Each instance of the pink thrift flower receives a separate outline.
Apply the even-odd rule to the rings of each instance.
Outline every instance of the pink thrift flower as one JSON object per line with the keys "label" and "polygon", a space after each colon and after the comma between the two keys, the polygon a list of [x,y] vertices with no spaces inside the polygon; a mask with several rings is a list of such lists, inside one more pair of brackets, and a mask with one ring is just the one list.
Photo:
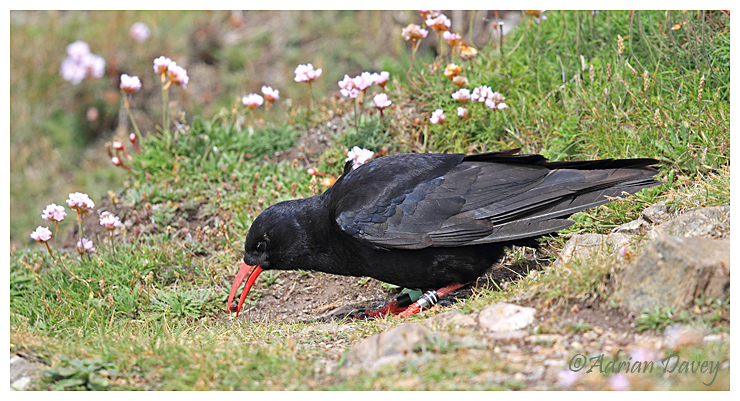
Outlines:
{"label": "pink thrift flower", "polygon": [[94,204],[87,194],[77,192],[75,193],[70,193],[67,202],[69,207],[77,211],[79,214],[84,215],[90,212],[94,206]]}
{"label": "pink thrift flower", "polygon": [[493,92],[489,86],[483,86],[475,87],[470,97],[471,100],[483,103],[489,98],[493,96]]}
{"label": "pink thrift flower", "polygon": [[338,86],[340,87],[340,92],[343,96],[355,99],[359,95],[359,91],[355,84],[355,80],[351,78],[346,74],[343,80],[338,82]]}
{"label": "pink thrift flower", "polygon": [[46,242],[50,240],[52,236],[52,232],[46,227],[38,226],[36,230],[30,234],[31,238],[39,242]]}
{"label": "pink thrift flower", "polygon": [[382,88],[384,88],[387,83],[389,79],[389,72],[385,71],[381,71],[383,72],[373,74],[373,78],[376,84],[377,84]]}
{"label": "pink thrift flower", "polygon": [[580,377],[580,372],[576,372],[567,368],[558,373],[558,384],[564,387],[568,388],[577,382]]}
{"label": "pink thrift flower", "polygon": [[120,225],[120,219],[116,216],[106,211],[104,211],[101,215],[99,222],[105,229],[113,231]]}
{"label": "pink thrift flower", "polygon": [[121,77],[120,88],[123,93],[127,95],[133,94],[141,89],[142,84],[138,76],[130,76],[126,74],[122,74]]}
{"label": "pink thrift flower", "polygon": [[535,21],[538,25],[541,21],[547,20],[547,16],[546,16],[543,14],[547,11],[545,10],[539,10],[540,12],[538,16],[536,18],[535,16]]}
{"label": "pink thrift flower", "polygon": [[140,22],[135,22],[131,27],[129,33],[133,40],[137,42],[141,43],[147,40],[150,35],[150,30],[146,23]]}
{"label": "pink thrift flower", "polygon": [[360,75],[355,77],[354,80],[355,85],[360,91],[364,91],[374,83],[374,80],[372,76],[369,72],[364,72]]}
{"label": "pink thrift flower", "polygon": [[125,169],[130,170],[130,168],[126,165],[123,162],[119,157],[115,156],[111,158],[111,160],[114,165],[125,168]]}
{"label": "pink thrift flower", "polygon": [[161,57],[156,58],[153,63],[153,68],[155,73],[158,74],[166,73],[168,69],[168,67],[172,62],[172,60],[163,56],[159,56]]}
{"label": "pink thrift flower", "polygon": [[420,15],[426,20],[426,19],[435,17],[441,13],[441,11],[439,10],[419,10]]}
{"label": "pink thrift flower", "polygon": [[263,104],[263,97],[259,95],[254,93],[251,93],[246,96],[242,98],[242,101],[243,105],[253,110]]}
{"label": "pink thrift flower", "polygon": [[188,82],[189,82],[189,78],[185,69],[179,66],[174,62],[173,62],[168,65],[167,70],[167,74],[171,82],[181,86],[185,89]]}
{"label": "pink thrift flower", "polygon": [[321,76],[322,72],[321,68],[315,70],[311,63],[304,65],[298,65],[295,70],[295,76],[294,80],[297,82],[310,82],[317,78]]}
{"label": "pink thrift flower", "polygon": [[348,157],[345,160],[345,162],[350,161],[353,163],[352,168],[353,170],[365,163],[373,157],[374,152],[367,149],[363,149],[356,146],[346,153]]}
{"label": "pink thrift flower", "polygon": [[57,205],[53,203],[45,208],[41,217],[45,220],[56,221],[54,222],[59,222],[63,221],[65,216],[66,216],[66,212],[63,206]]}
{"label": "pink thrift flower", "polygon": [[630,383],[628,378],[625,374],[621,373],[616,374],[611,376],[608,381],[609,389],[613,391],[629,391],[631,388]]}
{"label": "pink thrift flower", "polygon": [[502,101],[506,99],[498,92],[492,92],[485,101],[486,106],[494,110],[502,110],[508,108],[508,105]]}
{"label": "pink thrift flower", "polygon": [[105,60],[100,56],[91,54],[90,49],[88,44],[82,41],[77,41],[68,45],[66,49],[68,56],[61,63],[59,72],[63,79],[69,81],[74,85],[78,84],[87,77],[101,78],[104,74],[105,70]]}
{"label": "pink thrift flower", "polygon": [[66,47],[66,51],[69,57],[75,60],[80,61],[86,55],[90,54],[90,47],[86,42],[78,40],[70,44]]}
{"label": "pink thrift flower", "polygon": [[660,360],[658,352],[647,348],[639,347],[634,349],[628,354],[632,359],[633,363],[638,361],[643,363],[652,362],[659,362]]}
{"label": "pink thrift flower", "polygon": [[140,151],[137,141],[137,137],[135,133],[131,133],[129,136],[129,140],[131,141],[135,148],[138,154]]}
{"label": "pink thrift flower", "polygon": [[267,86],[263,86],[261,89],[263,94],[264,94],[264,98],[267,102],[271,102],[276,100],[279,99],[279,91],[275,90],[271,87]]}
{"label": "pink thrift flower", "polygon": [[432,124],[439,124],[444,123],[446,119],[446,115],[444,113],[442,109],[438,109],[433,112],[431,117],[430,120]]}
{"label": "pink thrift flower", "polygon": [[386,97],[388,96],[384,93],[380,93],[380,94],[375,95],[373,100],[375,104],[378,109],[384,109],[390,106],[393,103]]}
{"label": "pink thrift flower", "polygon": [[462,107],[458,107],[457,110],[458,116],[465,118],[468,116],[468,111],[467,109]]}
{"label": "pink thrift flower", "polygon": [[78,62],[71,58],[66,58],[61,63],[59,72],[61,77],[65,80],[70,82],[74,85],[76,85],[83,81],[87,73],[87,70],[84,65]]}
{"label": "pink thrift flower", "polygon": [[455,92],[451,95],[453,99],[458,101],[464,104],[469,100],[471,99],[471,94],[469,89],[465,88],[462,88]]}
{"label": "pink thrift flower", "polygon": [[435,17],[426,19],[425,24],[431,29],[438,31],[445,31],[450,30],[451,22],[444,14],[440,14]]}
{"label": "pink thrift flower", "polygon": [[91,253],[96,252],[96,250],[93,245],[92,241],[86,238],[83,238],[77,242],[76,245],[77,252],[81,255],[85,253]]}
{"label": "pink thrift flower", "polygon": [[101,56],[97,55],[89,55],[86,59],[86,67],[88,75],[96,78],[100,78],[104,76],[105,68],[105,60]]}
{"label": "pink thrift flower", "polygon": [[402,29],[402,36],[405,41],[419,40],[424,38],[428,35],[428,31],[415,24],[409,24],[408,26]]}
{"label": "pink thrift flower", "polygon": [[99,117],[99,110],[95,107],[94,106],[89,108],[88,109],[86,113],[86,117],[88,121],[92,122],[96,121]]}
{"label": "pink thrift flower", "polygon": [[462,38],[459,34],[450,32],[446,30],[443,34],[443,39],[447,41],[447,42],[450,46],[454,46],[458,44],[462,39]]}

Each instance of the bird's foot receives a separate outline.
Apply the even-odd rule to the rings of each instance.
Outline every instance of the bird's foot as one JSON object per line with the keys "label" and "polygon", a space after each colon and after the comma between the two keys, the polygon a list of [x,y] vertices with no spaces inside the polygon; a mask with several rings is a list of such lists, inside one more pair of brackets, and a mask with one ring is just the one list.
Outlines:
{"label": "bird's foot", "polygon": [[398,314],[406,310],[408,306],[414,303],[419,297],[420,291],[412,291],[401,294],[381,308],[375,311],[364,311],[359,314],[357,318],[362,319],[373,319],[392,314]]}
{"label": "bird's foot", "polygon": [[423,309],[427,309],[438,303],[450,305],[449,301],[440,301],[440,298],[468,283],[463,284],[453,284],[439,289],[435,291],[432,290],[422,294],[421,291],[412,291],[399,295],[395,299],[376,311],[365,311],[359,314],[356,318],[363,319],[372,319],[391,314],[395,314],[401,317],[409,317],[419,312]]}

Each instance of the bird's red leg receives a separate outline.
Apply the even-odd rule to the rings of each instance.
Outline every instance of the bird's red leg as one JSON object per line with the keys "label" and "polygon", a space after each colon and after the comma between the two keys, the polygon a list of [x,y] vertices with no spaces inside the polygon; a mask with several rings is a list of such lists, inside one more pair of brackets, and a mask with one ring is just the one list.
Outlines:
{"label": "bird's red leg", "polygon": [[416,302],[410,305],[397,315],[403,318],[409,317],[421,311],[422,308],[428,308],[437,303],[440,298],[457,289],[469,283],[465,283],[463,284],[453,284],[443,287],[436,291],[430,291],[426,293]]}
{"label": "bird's red leg", "polygon": [[375,311],[367,311],[363,313],[363,318],[375,318],[390,314],[397,314],[404,311],[409,306],[402,306],[404,307],[399,306],[398,298],[393,300],[381,308]]}

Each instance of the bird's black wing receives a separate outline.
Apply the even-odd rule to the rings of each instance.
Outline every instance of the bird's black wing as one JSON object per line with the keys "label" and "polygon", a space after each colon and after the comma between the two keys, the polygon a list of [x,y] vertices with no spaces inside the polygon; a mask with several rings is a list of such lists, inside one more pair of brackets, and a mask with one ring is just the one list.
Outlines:
{"label": "bird's black wing", "polygon": [[562,162],[548,163],[541,155],[515,155],[516,150],[469,156],[421,154],[388,156],[373,161],[351,172],[348,167],[333,188],[335,220],[341,229],[356,238],[363,239],[383,248],[418,249],[429,247],[460,246],[513,240],[538,236],[568,227],[572,222],[566,219],[572,213],[608,202],[608,197],[620,196],[623,192],[633,193],[658,183],[650,178],[657,171],[646,166],[657,162],[651,159],[607,160],[588,162]]}

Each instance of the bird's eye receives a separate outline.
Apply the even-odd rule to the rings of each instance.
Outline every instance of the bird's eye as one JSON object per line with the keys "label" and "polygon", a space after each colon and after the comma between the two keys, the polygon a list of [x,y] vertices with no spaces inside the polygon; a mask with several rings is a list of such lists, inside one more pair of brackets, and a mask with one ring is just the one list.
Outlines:
{"label": "bird's eye", "polygon": [[257,251],[262,251],[266,250],[267,244],[265,241],[258,241],[255,247]]}

